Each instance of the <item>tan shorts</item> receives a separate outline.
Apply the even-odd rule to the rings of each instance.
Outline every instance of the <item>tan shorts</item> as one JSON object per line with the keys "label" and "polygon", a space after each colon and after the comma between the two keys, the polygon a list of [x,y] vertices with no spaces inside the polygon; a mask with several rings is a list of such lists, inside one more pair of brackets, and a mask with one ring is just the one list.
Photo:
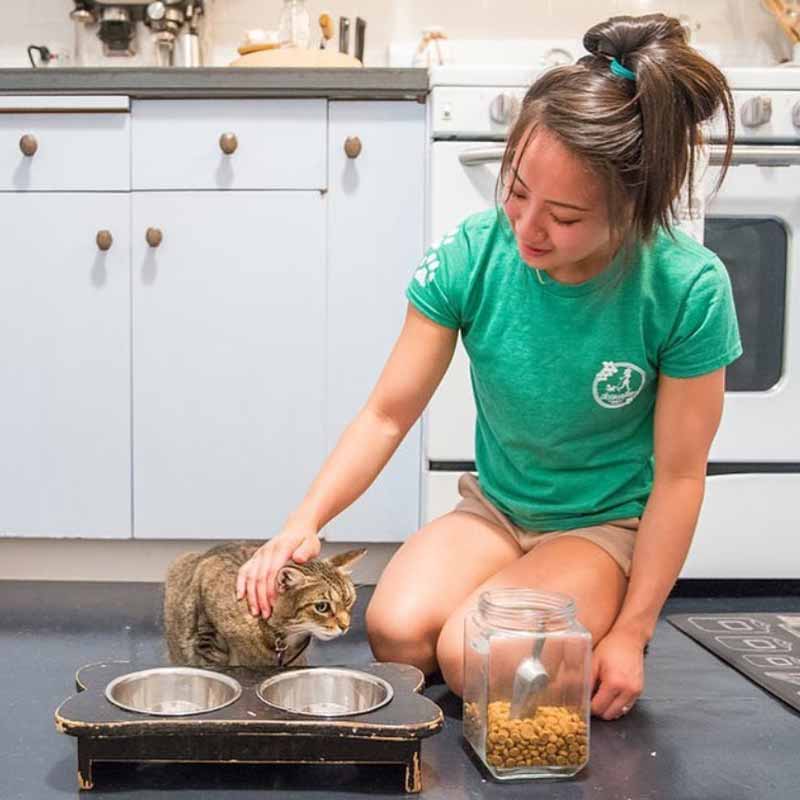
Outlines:
{"label": "tan shorts", "polygon": [[617,562],[627,578],[629,576],[636,534],[640,519],[635,517],[613,520],[598,525],[570,530],[543,533],[521,528],[512,523],[510,519],[493,505],[483,493],[475,475],[466,472],[459,477],[458,490],[462,498],[453,510],[471,513],[502,526],[514,539],[524,552],[528,552],[538,545],[563,536],[570,536],[588,539],[604,549]]}

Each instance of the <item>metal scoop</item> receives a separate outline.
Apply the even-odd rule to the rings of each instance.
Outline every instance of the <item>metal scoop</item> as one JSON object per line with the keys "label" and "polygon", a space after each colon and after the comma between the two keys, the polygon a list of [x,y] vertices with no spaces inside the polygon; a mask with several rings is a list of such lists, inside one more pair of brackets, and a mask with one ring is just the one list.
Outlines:
{"label": "metal scoop", "polygon": [[510,709],[510,718],[514,719],[531,716],[536,705],[535,701],[536,695],[548,686],[550,679],[549,675],[539,659],[544,645],[545,637],[541,635],[535,642],[532,655],[523,659],[518,665],[514,677],[512,689],[512,697]]}

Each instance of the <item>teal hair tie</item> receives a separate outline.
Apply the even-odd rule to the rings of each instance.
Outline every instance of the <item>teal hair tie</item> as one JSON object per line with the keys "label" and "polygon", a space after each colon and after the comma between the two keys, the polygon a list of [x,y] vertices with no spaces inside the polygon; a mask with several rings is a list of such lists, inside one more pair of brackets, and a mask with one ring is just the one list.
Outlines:
{"label": "teal hair tie", "polygon": [[632,81],[636,81],[636,76],[633,71],[623,66],[616,58],[612,58],[610,65],[611,72],[616,75]]}

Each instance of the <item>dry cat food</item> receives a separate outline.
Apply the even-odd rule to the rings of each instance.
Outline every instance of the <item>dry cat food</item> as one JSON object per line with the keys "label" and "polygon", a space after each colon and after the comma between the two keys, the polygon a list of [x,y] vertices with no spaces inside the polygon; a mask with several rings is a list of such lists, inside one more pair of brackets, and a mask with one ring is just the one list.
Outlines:
{"label": "dry cat food", "polygon": [[[573,766],[583,764],[587,757],[587,727],[580,715],[563,706],[542,706],[537,708],[535,716],[521,719],[509,719],[510,702],[497,701],[489,704],[486,740],[486,762],[495,768],[506,769],[533,766]],[[467,733],[477,730],[480,722],[477,704],[466,703],[464,722]]]}

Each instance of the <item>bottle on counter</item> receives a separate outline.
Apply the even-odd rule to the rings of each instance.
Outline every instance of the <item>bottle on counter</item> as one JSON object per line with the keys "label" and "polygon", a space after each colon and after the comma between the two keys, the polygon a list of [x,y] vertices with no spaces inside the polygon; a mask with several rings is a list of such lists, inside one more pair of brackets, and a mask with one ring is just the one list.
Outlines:
{"label": "bottle on counter", "polygon": [[290,47],[309,48],[311,31],[310,17],[303,0],[284,0],[279,22],[279,38],[281,47]]}
{"label": "bottle on counter", "polygon": [[574,776],[588,763],[591,690],[591,634],[577,621],[574,599],[562,594],[521,589],[498,589],[482,593],[474,610],[466,616],[464,635],[463,736],[496,779],[565,778]]}

